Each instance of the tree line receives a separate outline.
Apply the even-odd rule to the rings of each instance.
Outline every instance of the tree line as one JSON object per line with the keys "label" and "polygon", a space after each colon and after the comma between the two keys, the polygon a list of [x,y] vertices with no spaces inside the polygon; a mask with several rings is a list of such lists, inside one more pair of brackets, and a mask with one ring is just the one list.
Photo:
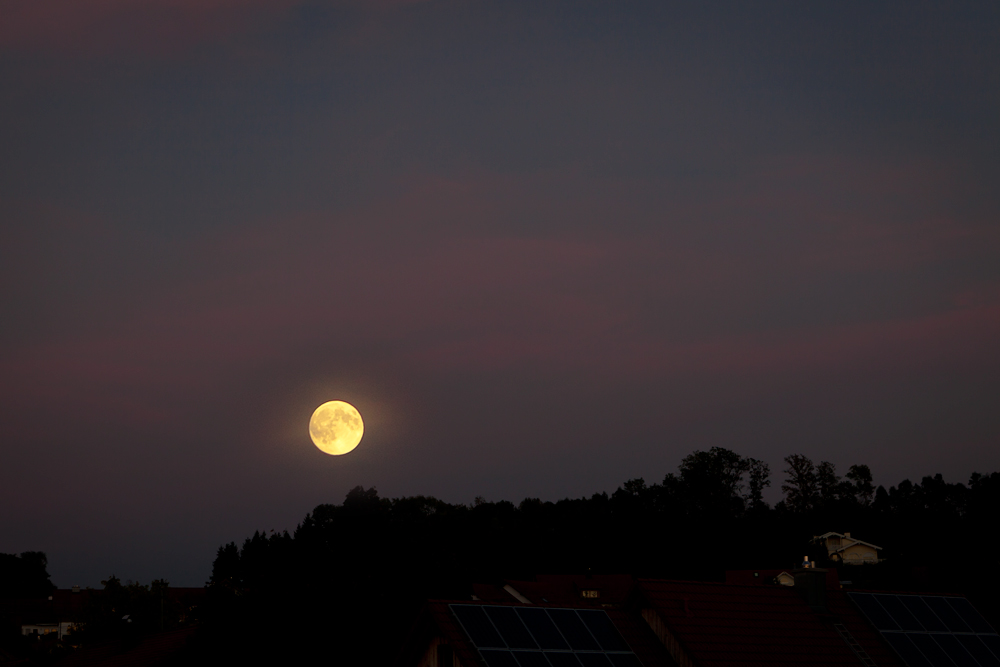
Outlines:
{"label": "tree line", "polygon": [[[726,569],[792,569],[806,555],[823,564],[827,552],[810,538],[828,531],[845,532],[883,547],[879,565],[844,567],[842,573],[855,587],[966,593],[995,624],[1000,620],[1000,540],[994,526],[1000,511],[1000,473],[973,474],[966,483],[948,483],[939,474],[885,488],[875,485],[868,465],[851,465],[841,477],[832,463],[796,454],[784,458],[780,501],[771,507],[764,498],[772,476],[767,463],[718,447],[689,454],[657,483],[630,478],[613,492],[549,502],[534,498],[452,504],[430,496],[383,498],[375,488],[354,487],[340,504],[320,504],[290,532],[258,531],[238,545],[234,541],[218,548],[201,610],[198,642],[180,659],[187,664],[269,659],[283,662],[337,658],[346,664],[389,664],[427,598],[469,600],[472,584],[533,578],[538,573],[622,573],[655,578],[721,580]],[[110,577],[90,606],[84,639],[93,642],[164,627],[166,581],[156,581],[148,587]],[[0,555],[0,598],[48,594],[51,589],[44,553],[28,552],[20,556]],[[122,624],[123,610],[135,623]]]}
{"label": "tree line", "polygon": [[[939,474],[914,483],[906,480],[888,489],[875,485],[868,465],[852,465],[841,478],[833,464],[799,455],[786,456],[781,500],[772,507],[763,499],[772,477],[767,463],[719,447],[691,453],[658,483],[631,478],[613,492],[551,502],[527,497],[517,504],[476,498],[472,504],[451,504],[429,496],[382,498],[374,488],[354,487],[340,505],[320,504],[291,532],[257,532],[242,543],[222,545],[215,559],[204,612],[205,654],[230,655],[241,646],[253,646],[253,654],[313,660],[335,643],[345,662],[388,662],[427,598],[469,599],[472,582],[498,583],[506,579],[530,579],[537,573],[627,573],[642,577],[720,580],[726,569],[792,569],[806,554],[823,563],[826,551],[809,540],[826,531],[847,532],[882,547],[883,564],[855,567],[847,574],[858,587],[967,592],[988,615],[994,615],[999,584],[998,539],[993,528],[1000,505],[1000,473],[975,474],[965,483],[946,483]],[[325,630],[314,635],[302,633],[302,618]],[[986,559],[988,567],[968,568],[969,561]]]}

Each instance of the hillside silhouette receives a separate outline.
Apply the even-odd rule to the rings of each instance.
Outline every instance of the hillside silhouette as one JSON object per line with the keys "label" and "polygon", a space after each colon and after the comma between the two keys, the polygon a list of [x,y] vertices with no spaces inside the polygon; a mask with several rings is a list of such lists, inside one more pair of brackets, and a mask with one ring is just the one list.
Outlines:
{"label": "hillside silhouette", "polygon": [[994,528],[1000,507],[1000,473],[973,474],[967,484],[945,482],[940,474],[876,489],[867,465],[852,465],[841,478],[832,464],[793,454],[785,459],[783,500],[771,508],[762,498],[772,479],[767,464],[719,447],[685,456],[677,471],[652,484],[639,477],[625,482],[614,493],[550,502],[527,497],[518,504],[477,500],[471,505],[451,504],[432,497],[381,498],[375,488],[352,488],[341,505],[320,504],[291,532],[257,532],[242,543],[219,547],[203,611],[199,654],[209,660],[238,655],[284,661],[326,659],[332,650],[345,664],[390,663],[422,604],[429,598],[470,599],[471,583],[499,583],[506,579],[530,580],[539,573],[625,573],[640,577],[721,581],[726,569],[793,568],[805,555],[828,566],[826,549],[810,543],[812,537],[828,531],[848,532],[884,547],[878,565],[843,566],[843,575],[854,587],[965,593],[990,618],[997,618],[999,538]]}
{"label": "hillside silhouette", "polygon": [[[966,484],[945,482],[941,475],[876,488],[867,465],[852,465],[842,477],[830,462],[815,463],[803,455],[786,456],[780,487],[784,498],[772,508],[763,499],[773,477],[766,463],[721,448],[693,452],[659,482],[630,479],[613,492],[551,502],[528,497],[519,502],[475,500],[471,505],[451,504],[429,496],[382,498],[375,488],[353,487],[340,505],[320,504],[290,532],[256,532],[242,543],[220,546],[198,606],[182,605],[168,595],[169,584],[159,579],[146,586],[109,577],[100,591],[86,591],[85,622],[69,642],[84,646],[137,647],[147,637],[199,627],[191,642],[169,664],[225,664],[333,660],[335,664],[391,664],[426,599],[470,599],[473,584],[501,584],[506,580],[531,581],[537,574],[628,574],[634,577],[722,581],[726,570],[791,570],[806,556],[824,566],[837,566],[813,537],[829,531],[848,533],[882,547],[879,564],[839,566],[839,578],[854,588],[965,594],[995,626],[1000,626],[1000,539],[995,529],[1000,510],[1000,472],[972,475]],[[44,552],[0,556],[0,603],[14,610],[19,600],[44,599],[53,593]],[[29,646],[14,627],[5,625],[0,650],[44,664],[72,650],[60,644]]]}

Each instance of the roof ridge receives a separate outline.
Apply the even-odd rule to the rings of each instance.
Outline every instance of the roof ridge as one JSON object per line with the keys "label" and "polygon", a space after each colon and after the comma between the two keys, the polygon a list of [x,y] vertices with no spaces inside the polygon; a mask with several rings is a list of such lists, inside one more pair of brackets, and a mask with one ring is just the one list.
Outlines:
{"label": "roof ridge", "polygon": [[[733,587],[748,588],[753,589],[766,588],[768,589],[773,588],[778,589],[777,587],[767,586],[763,586],[758,583],[752,583],[748,584],[742,583],[718,582],[704,581],[680,580],[672,579],[637,579],[638,582],[673,583]],[[787,586],[783,586],[782,589],[791,589]],[[782,572],[789,572],[789,570],[782,570]]]}

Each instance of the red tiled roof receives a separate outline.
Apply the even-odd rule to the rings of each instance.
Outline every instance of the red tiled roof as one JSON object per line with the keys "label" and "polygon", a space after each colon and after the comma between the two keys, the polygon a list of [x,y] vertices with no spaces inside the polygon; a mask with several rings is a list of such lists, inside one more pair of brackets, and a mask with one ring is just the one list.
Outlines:
{"label": "red tiled roof", "polygon": [[[499,586],[488,584],[473,584],[472,589],[473,595],[480,601],[487,604],[508,604],[517,600],[511,594]],[[514,588],[520,592],[520,588],[515,585]]]}
{"label": "red tiled roof", "polygon": [[[536,581],[541,589],[549,594],[544,596],[552,603],[559,602],[589,601],[599,604],[623,604],[634,586],[634,578],[630,575],[606,575],[596,574],[591,576],[579,575],[536,575]],[[599,590],[600,598],[581,598],[582,590]],[[529,595],[533,601],[539,602]]]}
{"label": "red tiled roof", "polygon": [[[624,604],[633,588],[635,579],[630,575],[538,575],[534,581],[505,580],[502,585],[482,584],[473,584],[473,595],[484,603],[512,604],[519,601],[510,592],[504,589],[504,585],[511,587],[519,594],[535,604],[549,604],[595,606],[619,605]],[[599,595],[595,598],[583,597],[582,591],[597,590]]]}
{"label": "red tiled roof", "polygon": [[[443,641],[453,646],[456,657],[464,667],[486,667],[479,659],[478,652],[468,639],[449,609],[449,604],[470,604],[470,601],[452,601],[432,600],[427,603],[426,611],[428,623],[418,623],[419,630],[411,635],[410,643],[417,642],[422,646],[428,645],[432,636],[438,636]],[[605,610],[614,624],[645,667],[676,667],[669,655],[643,620],[622,610],[610,608]],[[409,651],[404,652],[403,657],[397,664],[408,664],[419,651],[414,651],[412,645]],[[587,605],[545,604],[532,606],[589,608]],[[506,606],[528,606],[514,603]]]}
{"label": "red tiled roof", "polygon": [[[730,584],[755,585],[773,585],[776,577],[783,572],[791,575],[794,568],[784,569],[750,570],[729,570],[725,572],[725,583]],[[826,573],[826,585],[828,589],[840,587],[838,572],[836,568],[829,568]]]}
{"label": "red tiled roof", "polygon": [[825,665],[829,666],[858,667],[860,660],[834,628],[834,623],[843,623],[880,667],[902,667],[839,589],[827,591],[830,614],[816,614],[792,587],[673,581],[639,580],[638,585],[646,600],[678,643],[681,650],[697,667]]}

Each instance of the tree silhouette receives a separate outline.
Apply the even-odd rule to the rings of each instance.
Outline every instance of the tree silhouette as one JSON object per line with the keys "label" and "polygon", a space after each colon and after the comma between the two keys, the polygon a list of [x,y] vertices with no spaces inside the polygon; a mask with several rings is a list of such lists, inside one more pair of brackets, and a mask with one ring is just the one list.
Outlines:
{"label": "tree silhouette", "polygon": [[[869,467],[854,464],[840,481],[832,464],[793,454],[785,458],[784,500],[772,511],[762,497],[770,482],[768,464],[723,448],[692,452],[660,483],[648,484],[641,476],[627,480],[613,492],[549,502],[538,498],[491,502],[478,495],[470,505],[448,503],[429,496],[382,499],[375,488],[354,487],[340,504],[319,504],[290,534],[258,531],[240,546],[233,542],[218,548],[209,586],[202,651],[207,663],[271,660],[288,662],[325,660],[334,645],[343,664],[387,664],[427,598],[470,600],[472,584],[529,579],[544,573],[629,573],[635,576],[719,580],[726,569],[795,567],[815,534],[847,530],[885,548],[886,562],[850,572],[857,585],[883,589],[966,592],[987,616],[1000,600],[997,568],[975,569],[960,565],[967,554],[1000,554],[997,532],[991,529],[1000,508],[1000,473],[973,476],[968,485],[947,483],[938,475],[875,490]],[[302,618],[319,631],[302,632]]]}
{"label": "tree silhouette", "polygon": [[863,507],[868,507],[872,504],[875,492],[873,481],[872,473],[867,465],[852,465],[844,477],[850,485],[849,490],[856,502]]}
{"label": "tree silhouette", "polygon": [[811,459],[803,455],[795,454],[787,456],[784,460],[788,466],[783,472],[788,476],[780,488],[785,495],[784,502],[788,509],[796,513],[805,513],[814,508],[819,497],[817,472]]}
{"label": "tree silhouette", "polygon": [[44,552],[36,551],[26,551],[19,555],[0,553],[0,598],[26,598],[47,596],[55,588],[47,571],[47,557]]}

